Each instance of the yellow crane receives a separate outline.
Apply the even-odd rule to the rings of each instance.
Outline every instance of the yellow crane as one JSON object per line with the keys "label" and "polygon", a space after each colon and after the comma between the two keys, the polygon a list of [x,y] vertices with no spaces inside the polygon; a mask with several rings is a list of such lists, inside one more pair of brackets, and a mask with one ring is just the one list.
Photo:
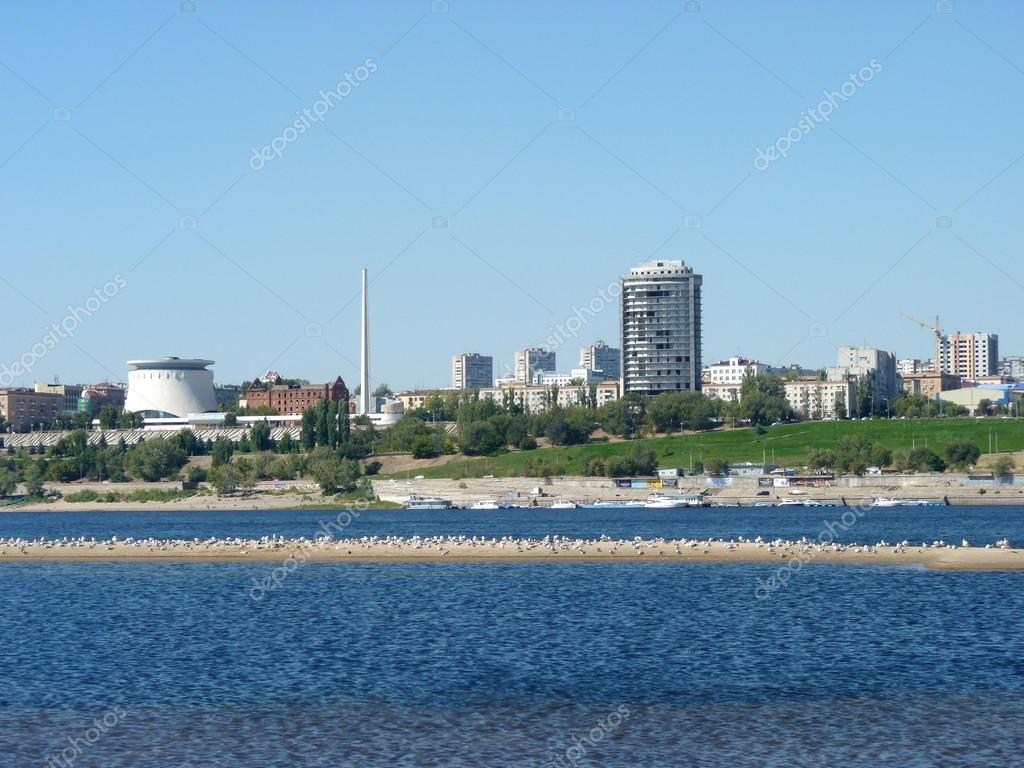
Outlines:
{"label": "yellow crane", "polygon": [[924,329],[932,331],[935,337],[936,348],[935,357],[935,362],[936,370],[940,370],[942,354],[942,343],[943,333],[941,327],[939,316],[936,316],[934,325],[919,319],[906,313],[901,313],[901,317],[915,323]]}

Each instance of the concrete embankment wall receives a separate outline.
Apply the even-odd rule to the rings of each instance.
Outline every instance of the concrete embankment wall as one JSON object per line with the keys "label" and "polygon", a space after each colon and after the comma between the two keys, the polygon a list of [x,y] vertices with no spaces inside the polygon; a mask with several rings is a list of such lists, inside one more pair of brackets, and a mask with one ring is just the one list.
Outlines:
{"label": "concrete embankment wall", "polygon": [[[1001,504],[1024,504],[1024,476],[1016,477],[1017,483],[976,480],[967,475],[949,474],[920,474],[853,477],[839,477],[824,487],[759,487],[758,477],[712,478],[690,477],[680,478],[678,492],[694,493],[703,492],[724,503],[752,504],[757,502],[805,498],[835,504],[855,505],[868,503],[879,497],[926,499],[964,505]],[[569,477],[565,478],[506,478],[451,480],[377,480],[372,485],[382,500],[401,503],[411,495],[442,497],[462,506],[488,499],[523,504],[529,503],[534,489],[539,488],[543,493],[540,504],[549,504],[556,498],[566,498],[579,502],[644,500],[653,489],[620,488],[613,481],[601,478]]]}

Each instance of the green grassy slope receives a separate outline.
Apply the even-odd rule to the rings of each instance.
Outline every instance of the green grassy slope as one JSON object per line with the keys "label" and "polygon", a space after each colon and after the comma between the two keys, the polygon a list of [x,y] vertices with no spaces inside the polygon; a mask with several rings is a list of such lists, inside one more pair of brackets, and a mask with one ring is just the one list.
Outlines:
{"label": "green grassy slope", "polygon": [[[814,449],[832,447],[842,437],[863,435],[894,450],[927,444],[941,455],[946,444],[954,440],[965,439],[973,441],[983,452],[989,452],[989,435],[998,436],[998,448],[1000,452],[1024,450],[1024,420],[982,419],[937,419],[810,422],[772,427],[763,435],[757,435],[754,429],[741,429],[653,438],[643,441],[657,452],[661,468],[687,468],[693,462],[715,458],[724,459],[732,463],[770,461],[782,466],[799,467],[806,465],[808,454]],[[567,475],[582,475],[585,462],[592,458],[628,454],[636,443],[627,441],[561,448],[547,448],[489,458],[475,458],[456,461],[442,467],[426,468],[419,473],[428,478],[451,478],[480,477],[486,474],[509,477],[526,474],[527,462],[541,458],[558,462]]]}

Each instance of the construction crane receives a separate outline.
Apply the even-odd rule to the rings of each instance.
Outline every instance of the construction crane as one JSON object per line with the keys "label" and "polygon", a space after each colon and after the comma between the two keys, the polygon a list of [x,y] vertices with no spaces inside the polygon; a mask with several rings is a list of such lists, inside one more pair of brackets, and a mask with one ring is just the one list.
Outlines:
{"label": "construction crane", "polygon": [[924,329],[932,331],[935,337],[935,362],[936,370],[942,370],[942,350],[943,346],[942,342],[943,336],[939,316],[936,315],[934,326],[928,323],[906,313],[901,313],[901,317],[915,323]]}

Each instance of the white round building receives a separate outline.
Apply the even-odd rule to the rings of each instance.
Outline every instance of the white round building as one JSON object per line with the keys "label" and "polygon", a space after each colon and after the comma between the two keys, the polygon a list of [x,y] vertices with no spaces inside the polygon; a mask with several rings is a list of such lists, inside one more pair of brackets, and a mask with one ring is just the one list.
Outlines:
{"label": "white round building", "polygon": [[185,359],[170,357],[160,359],[128,361],[128,365],[136,369],[129,372],[128,390],[125,407],[126,411],[140,413],[147,417],[178,417],[215,411],[217,407],[212,372],[206,368],[215,361],[200,359]]}

